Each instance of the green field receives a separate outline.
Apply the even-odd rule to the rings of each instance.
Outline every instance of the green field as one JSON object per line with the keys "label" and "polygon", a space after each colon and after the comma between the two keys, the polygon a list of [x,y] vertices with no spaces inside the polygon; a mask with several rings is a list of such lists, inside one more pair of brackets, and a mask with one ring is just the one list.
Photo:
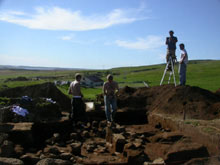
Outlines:
{"label": "green field", "polygon": [[[165,64],[161,64],[159,65],[144,66],[134,67],[127,67],[117,68],[106,70],[92,70],[72,71],[68,70],[62,71],[39,71],[17,70],[0,70],[0,89],[7,88],[37,84],[45,82],[52,82],[56,80],[68,80],[72,81],[76,72],[80,72],[84,75],[97,75],[105,81],[106,79],[106,75],[110,73],[114,75],[114,79],[118,82],[120,87],[128,86],[133,87],[144,87],[143,81],[147,82],[151,86],[155,86],[159,85],[165,68]],[[190,61],[187,68],[187,85],[193,86],[197,86],[211,91],[215,91],[220,88],[220,60],[198,60],[194,61]],[[82,91],[86,99],[95,99],[95,95],[101,93],[101,87],[96,88],[82,88]],[[10,78],[15,78],[17,77],[25,77],[32,80],[26,81],[12,81],[4,82]],[[67,94],[68,86],[60,86],[58,87],[63,93]],[[178,68],[178,63],[175,67],[175,71],[177,83],[179,83],[179,77],[177,72]],[[168,75],[165,77],[164,84],[167,84]]]}

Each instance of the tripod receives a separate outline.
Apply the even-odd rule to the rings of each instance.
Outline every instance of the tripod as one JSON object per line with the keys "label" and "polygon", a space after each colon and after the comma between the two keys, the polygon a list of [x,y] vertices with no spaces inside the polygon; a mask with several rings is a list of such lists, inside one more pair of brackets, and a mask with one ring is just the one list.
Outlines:
{"label": "tripod", "polygon": [[172,62],[174,62],[170,54],[168,60],[168,61],[164,71],[164,73],[161,80],[160,85],[162,85],[163,81],[167,71],[168,71],[169,64],[170,66],[171,64],[171,68],[168,81],[168,85],[170,82],[171,77],[173,74],[174,83],[176,87],[176,83],[174,69],[174,63]]}

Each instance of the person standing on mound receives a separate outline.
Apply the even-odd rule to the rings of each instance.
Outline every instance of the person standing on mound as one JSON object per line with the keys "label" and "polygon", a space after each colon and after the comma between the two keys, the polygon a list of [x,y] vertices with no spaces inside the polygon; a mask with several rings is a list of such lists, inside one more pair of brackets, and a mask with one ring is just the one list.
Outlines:
{"label": "person standing on mound", "polygon": [[86,119],[85,118],[85,105],[82,99],[83,98],[83,94],[81,92],[80,86],[80,82],[82,77],[81,74],[77,73],[75,75],[75,79],[70,85],[68,92],[70,94],[72,94],[72,101],[71,99],[72,110],[70,115],[70,119],[72,123],[73,126],[75,126],[78,121]]}
{"label": "person standing on mound", "polygon": [[[176,50],[176,44],[178,41],[177,36],[176,38],[173,34],[175,33],[171,30],[169,32],[170,37],[167,37],[166,40],[165,44],[167,45],[167,51],[166,60],[168,64],[169,59],[170,55],[171,57],[174,65],[174,61],[176,60],[176,52],[175,54]],[[171,65],[169,65],[168,68],[168,70],[171,70]]]}
{"label": "person standing on mound", "polygon": [[180,77],[180,85],[185,85],[186,81],[186,72],[188,60],[188,55],[186,49],[185,51],[185,46],[182,42],[179,46],[180,46],[181,53],[180,62],[179,61],[180,65],[179,75]]}
{"label": "person standing on mound", "polygon": [[119,88],[117,82],[113,81],[113,77],[110,73],[107,77],[107,82],[104,83],[103,88],[104,99],[105,107],[105,115],[106,113],[107,123],[109,124],[113,122],[114,122],[114,118],[117,110],[117,103],[116,94],[119,90]]}

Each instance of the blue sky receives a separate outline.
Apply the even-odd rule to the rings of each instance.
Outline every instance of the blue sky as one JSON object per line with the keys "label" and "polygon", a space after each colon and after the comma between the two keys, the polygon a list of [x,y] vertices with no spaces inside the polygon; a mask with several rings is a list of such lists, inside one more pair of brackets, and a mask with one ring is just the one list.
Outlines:
{"label": "blue sky", "polygon": [[[165,62],[166,48],[165,39],[168,35],[169,30],[173,30],[178,39],[178,44],[184,43],[189,55],[189,59],[220,59],[220,54],[219,50],[220,42],[220,0],[30,0],[0,0],[0,65],[20,65],[37,66],[58,67],[79,68],[102,69],[117,67],[147,65],[157,64]],[[176,52],[179,60],[179,46]]]}

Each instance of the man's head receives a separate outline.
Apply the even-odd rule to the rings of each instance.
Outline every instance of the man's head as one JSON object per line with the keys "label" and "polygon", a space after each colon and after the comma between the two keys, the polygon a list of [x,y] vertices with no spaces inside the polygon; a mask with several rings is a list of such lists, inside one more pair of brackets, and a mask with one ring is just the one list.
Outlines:
{"label": "man's head", "polygon": [[82,77],[83,76],[79,73],[76,73],[75,75],[75,79],[78,81],[80,81]]}
{"label": "man's head", "polygon": [[179,46],[182,51],[185,47],[185,46],[182,42]]}
{"label": "man's head", "polygon": [[110,74],[107,75],[107,80],[110,82],[114,81],[113,80],[113,76]]}
{"label": "man's head", "polygon": [[169,33],[171,37],[173,36],[174,32],[171,30],[170,29]]}

